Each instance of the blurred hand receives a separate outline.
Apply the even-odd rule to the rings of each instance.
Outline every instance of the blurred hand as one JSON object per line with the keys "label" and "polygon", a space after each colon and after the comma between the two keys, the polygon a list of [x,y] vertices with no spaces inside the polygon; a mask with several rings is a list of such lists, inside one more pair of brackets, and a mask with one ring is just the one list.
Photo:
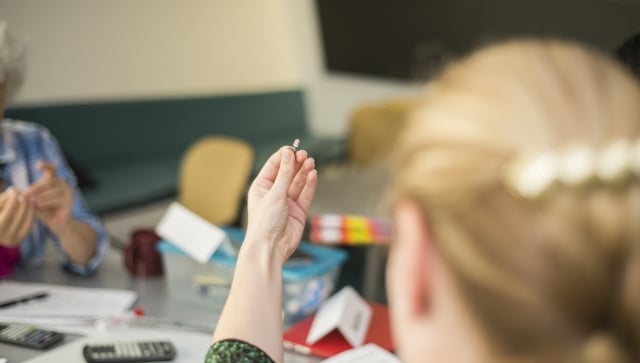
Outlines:
{"label": "blurred hand", "polygon": [[14,188],[10,188],[0,194],[0,245],[8,247],[13,247],[19,245],[27,236],[31,231],[34,225],[35,219],[35,208],[31,201],[23,194]]}
{"label": "blurred hand", "polygon": [[307,153],[302,150],[295,152],[292,147],[283,147],[270,157],[250,187],[248,195],[248,223],[246,239],[244,243],[250,247],[257,246],[264,246],[268,248],[269,261],[275,263],[281,268],[300,243],[307,215],[316,190],[317,182],[317,173],[314,160],[307,157]]}
{"label": "blurred hand", "polygon": [[33,184],[28,191],[28,195],[35,205],[38,218],[52,231],[56,234],[67,226],[71,219],[71,215],[73,200],[73,196],[71,188],[67,183],[56,175],[55,167],[52,163],[46,162],[41,162],[36,166],[43,174],[40,180]]}

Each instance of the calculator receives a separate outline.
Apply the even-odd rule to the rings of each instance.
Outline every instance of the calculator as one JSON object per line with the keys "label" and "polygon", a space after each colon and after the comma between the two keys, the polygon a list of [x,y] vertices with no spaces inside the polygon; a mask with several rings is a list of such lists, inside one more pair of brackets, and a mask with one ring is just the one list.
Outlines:
{"label": "calculator", "polygon": [[170,361],[174,359],[176,355],[176,350],[173,344],[168,341],[123,341],[125,342],[104,343],[88,344],[83,347],[83,355],[87,363],[113,363]]}
{"label": "calculator", "polygon": [[63,333],[42,329],[36,327],[32,325],[20,323],[8,323],[0,322],[0,342],[10,344],[18,345],[31,348],[40,349],[45,349],[63,340],[65,336]]}

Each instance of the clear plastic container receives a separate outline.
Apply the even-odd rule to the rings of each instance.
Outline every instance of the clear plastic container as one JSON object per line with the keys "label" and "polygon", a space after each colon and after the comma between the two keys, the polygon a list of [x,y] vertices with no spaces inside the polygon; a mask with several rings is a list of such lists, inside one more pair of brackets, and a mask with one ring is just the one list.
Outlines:
{"label": "clear plastic container", "polygon": [[[347,256],[343,250],[327,247],[316,246],[303,242],[298,249],[305,255],[296,262],[287,263],[283,270],[283,319],[285,324],[292,324],[316,311],[322,302],[333,292],[339,275],[340,269]],[[176,246],[166,241],[161,241],[156,247],[162,255],[166,277],[170,294],[176,298],[189,301],[205,307],[221,311],[227,296],[229,287],[233,277],[236,258],[219,250],[215,253],[207,264],[201,264],[192,259]],[[226,230],[232,240],[241,240],[243,236],[241,231],[235,230]]]}

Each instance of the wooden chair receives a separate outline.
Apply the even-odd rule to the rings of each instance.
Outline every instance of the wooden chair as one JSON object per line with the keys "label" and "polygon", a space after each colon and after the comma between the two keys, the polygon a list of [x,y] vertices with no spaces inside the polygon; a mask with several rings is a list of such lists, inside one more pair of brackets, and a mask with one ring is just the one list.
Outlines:
{"label": "wooden chair", "polygon": [[181,162],[178,194],[179,202],[192,211],[212,223],[218,225],[237,225],[251,171],[253,170],[254,156],[253,148],[245,142],[231,137],[207,137],[198,141],[187,150]]}
{"label": "wooden chair", "polygon": [[350,164],[362,166],[386,159],[389,155],[399,133],[406,123],[407,117],[418,103],[418,99],[397,99],[378,103],[362,105],[356,110],[351,118],[348,139],[348,160]]}

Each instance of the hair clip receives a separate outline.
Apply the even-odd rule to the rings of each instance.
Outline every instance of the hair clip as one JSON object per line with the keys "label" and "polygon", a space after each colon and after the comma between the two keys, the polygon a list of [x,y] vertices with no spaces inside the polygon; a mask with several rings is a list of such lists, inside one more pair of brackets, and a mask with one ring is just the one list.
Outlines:
{"label": "hair clip", "polygon": [[640,177],[640,139],[638,139],[631,147],[630,154],[631,152],[630,159],[630,169],[634,174],[636,177]]}
{"label": "hair clip", "polygon": [[524,197],[533,199],[538,197],[548,190],[555,181],[558,175],[559,167],[559,163],[557,154],[550,152],[539,154],[530,154],[519,158],[508,168],[506,182],[513,190]]}
{"label": "hair clip", "polygon": [[590,181],[595,180],[604,185],[613,185],[625,181],[633,173],[636,177],[640,177],[640,139],[633,144],[628,141],[620,139],[606,145],[603,149],[596,151],[585,144],[574,144],[557,153],[549,151],[541,153],[529,153],[515,159],[507,168],[505,183],[520,195],[526,198],[533,199],[539,197],[557,183],[567,187],[575,187],[586,184]]}
{"label": "hair clip", "polygon": [[629,142],[625,140],[619,140],[610,144],[601,151],[598,160],[597,158],[596,173],[599,180],[605,183],[614,183],[623,180],[629,173],[631,165],[631,146]]}
{"label": "hair clip", "polygon": [[560,159],[558,180],[564,185],[571,186],[576,186],[584,184],[593,178],[595,173],[595,156],[593,150],[585,145],[576,143],[570,146],[564,150]]}

